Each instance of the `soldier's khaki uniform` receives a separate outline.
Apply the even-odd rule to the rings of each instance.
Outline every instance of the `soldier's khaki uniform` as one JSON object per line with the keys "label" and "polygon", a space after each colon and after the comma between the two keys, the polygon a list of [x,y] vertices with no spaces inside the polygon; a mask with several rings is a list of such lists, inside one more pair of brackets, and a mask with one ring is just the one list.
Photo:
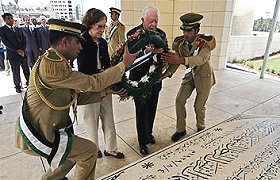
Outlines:
{"label": "soldier's khaki uniform", "polygon": [[[192,45],[191,51],[188,47],[188,43],[183,36],[176,37],[173,43],[173,48],[177,55],[185,57],[185,63],[191,70],[190,72],[186,73],[183,79],[179,90],[176,97],[176,111],[177,119],[176,132],[182,132],[186,130],[186,109],[185,107],[186,101],[191,95],[194,89],[196,89],[197,95],[195,99],[194,106],[195,111],[196,115],[197,127],[199,129],[205,129],[205,105],[209,95],[211,87],[215,84],[215,79],[213,70],[210,64],[211,51],[215,48],[216,44],[215,37],[213,36],[207,36],[200,34],[198,34]],[[179,65],[173,65],[167,70],[172,74],[175,72]],[[202,48],[198,48],[199,45]]]}
{"label": "soldier's khaki uniform", "polygon": [[109,56],[111,57],[113,54],[115,50],[118,45],[124,43],[125,41],[125,27],[121,22],[117,21],[115,22],[111,22],[110,26],[109,27],[109,31],[106,36],[106,39],[108,43],[108,48]]}
{"label": "soldier's khaki uniform", "polygon": [[[105,72],[91,76],[80,73],[72,70],[65,58],[54,49],[50,48],[42,57],[38,59],[32,71],[29,83],[24,111],[27,119],[39,134],[52,143],[55,137],[55,130],[69,126],[71,123],[69,112],[70,106],[63,110],[55,110],[50,106],[66,107],[73,99],[76,93],[78,93],[78,104],[83,104],[92,103],[100,101],[100,94],[95,92],[99,92],[110,85],[120,81],[125,68],[124,64],[121,63],[116,66],[106,70]],[[94,175],[96,162],[97,149],[95,144],[90,141],[80,137],[73,135],[72,140],[72,145],[69,153],[67,157],[66,162],[53,171],[48,171],[41,179],[61,179],[66,175],[75,164],[76,166],[75,180],[81,179],[94,179]],[[16,147],[29,154],[36,155],[27,145],[19,131],[18,122],[16,128]],[[41,96],[45,97],[47,103],[43,101]],[[51,71],[54,69],[59,69],[59,71]],[[89,93],[81,93],[83,92],[91,92]]]}

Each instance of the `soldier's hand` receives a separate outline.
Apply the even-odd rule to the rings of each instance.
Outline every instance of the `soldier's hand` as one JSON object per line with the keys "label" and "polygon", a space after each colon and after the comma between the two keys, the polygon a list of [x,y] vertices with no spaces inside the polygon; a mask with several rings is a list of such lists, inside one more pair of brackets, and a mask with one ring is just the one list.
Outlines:
{"label": "soldier's hand", "polygon": [[138,54],[139,53],[130,54],[128,48],[126,44],[124,48],[123,61],[123,62],[125,66],[125,67],[129,67],[134,61],[136,58]]}
{"label": "soldier's hand", "polygon": [[164,53],[162,56],[163,62],[171,64],[185,64],[185,58],[183,57],[181,57],[172,52],[167,52],[169,53]]}

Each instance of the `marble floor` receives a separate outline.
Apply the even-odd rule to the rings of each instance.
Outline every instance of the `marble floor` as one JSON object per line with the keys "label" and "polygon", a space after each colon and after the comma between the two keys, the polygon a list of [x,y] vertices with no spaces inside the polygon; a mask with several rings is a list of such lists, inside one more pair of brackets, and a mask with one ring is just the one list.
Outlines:
{"label": "marble floor", "polygon": [[[260,79],[258,74],[249,73],[228,69],[215,71],[217,83],[212,90],[206,106],[206,126],[210,128],[226,120],[241,114],[246,115],[266,115],[280,117],[280,83],[279,79],[272,79],[265,76],[265,79]],[[18,115],[23,93],[17,95],[14,91],[11,76],[6,76],[4,72],[0,72],[0,76],[2,85],[0,89],[0,102],[4,107],[3,112],[0,116],[0,133],[1,137],[0,152],[0,180],[8,180],[23,179],[34,180],[39,179],[48,164],[43,160],[43,165],[40,158],[26,155],[14,147],[14,128],[16,119]],[[120,103],[115,95],[113,103],[116,129],[119,150],[125,153],[125,158],[120,160],[110,157],[104,157],[97,160],[96,178],[102,177],[118,169],[135,162],[141,160],[142,157],[138,150],[135,122],[135,112],[133,100],[128,100]],[[154,135],[157,143],[149,146],[150,153],[156,153],[166,147],[175,145],[170,138],[175,129],[175,111],[174,100],[185,70],[181,67],[172,78],[164,80],[163,84],[163,88],[160,95],[154,128]],[[188,116],[187,119],[187,139],[191,136],[196,136],[195,117],[193,106],[195,91],[186,104]],[[75,126],[76,133],[81,136],[86,137],[82,119],[78,117],[79,121]],[[104,150],[104,143],[101,129],[99,129],[101,150]],[[73,179],[73,171],[71,171],[67,178]],[[275,136],[280,136],[279,131]]]}

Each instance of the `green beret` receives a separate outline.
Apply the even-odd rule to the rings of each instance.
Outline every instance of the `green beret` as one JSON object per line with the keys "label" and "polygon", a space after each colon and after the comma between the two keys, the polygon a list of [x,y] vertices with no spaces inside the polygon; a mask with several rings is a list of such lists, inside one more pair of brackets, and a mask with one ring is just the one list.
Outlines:
{"label": "green beret", "polygon": [[180,18],[181,22],[182,20],[182,25],[180,27],[181,30],[184,30],[191,29],[200,24],[200,21],[203,17],[203,15],[194,13],[189,13],[182,15]]}
{"label": "green beret", "polygon": [[115,12],[119,14],[121,13],[121,10],[117,8],[111,7],[110,10],[109,14],[110,13]]}
{"label": "green beret", "polygon": [[49,30],[52,31],[58,31],[67,33],[72,35],[80,39],[85,40],[81,35],[81,33],[85,31],[86,29],[87,28],[83,25],[79,23],[67,21],[60,19],[49,19],[48,22],[50,25]]}

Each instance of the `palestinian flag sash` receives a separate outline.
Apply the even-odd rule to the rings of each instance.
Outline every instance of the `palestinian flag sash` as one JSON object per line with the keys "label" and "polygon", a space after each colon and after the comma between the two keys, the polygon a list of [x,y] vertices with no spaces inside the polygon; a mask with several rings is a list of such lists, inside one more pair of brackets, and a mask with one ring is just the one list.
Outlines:
{"label": "palestinian flag sash", "polygon": [[118,25],[114,24],[110,29],[110,33],[108,37],[106,38],[107,42],[108,43],[109,43],[114,33],[119,27]]}
{"label": "palestinian flag sash", "polygon": [[61,129],[55,131],[55,139],[53,143],[49,141],[38,133],[37,131],[31,124],[26,117],[24,111],[25,102],[24,100],[23,105],[20,114],[18,126],[20,133],[24,140],[27,144],[34,152],[43,157],[47,160],[51,168],[54,170],[65,162],[68,155],[70,151],[72,142],[72,134],[70,128],[68,127]]}

